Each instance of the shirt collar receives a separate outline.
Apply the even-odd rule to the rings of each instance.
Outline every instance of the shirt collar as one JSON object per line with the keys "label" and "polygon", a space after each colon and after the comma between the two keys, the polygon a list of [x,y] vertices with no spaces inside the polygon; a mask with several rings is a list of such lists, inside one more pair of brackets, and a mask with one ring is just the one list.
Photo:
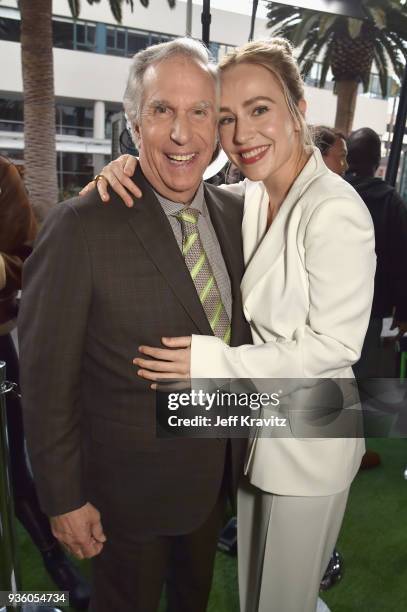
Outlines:
{"label": "shirt collar", "polygon": [[202,215],[206,216],[207,212],[204,196],[204,189],[203,182],[201,182],[192,201],[189,205],[172,201],[166,198],[154,190],[154,192],[163,209],[164,213],[168,216],[174,216],[182,210],[190,207],[195,209],[199,211]]}

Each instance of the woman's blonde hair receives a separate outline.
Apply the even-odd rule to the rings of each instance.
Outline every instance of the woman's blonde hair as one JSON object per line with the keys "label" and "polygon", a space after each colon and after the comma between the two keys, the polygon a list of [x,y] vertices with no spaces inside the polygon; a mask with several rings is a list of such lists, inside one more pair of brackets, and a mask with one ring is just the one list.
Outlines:
{"label": "woman's blonde hair", "polygon": [[230,67],[243,63],[248,63],[260,65],[270,71],[277,80],[281,87],[290,113],[294,122],[300,126],[300,141],[303,147],[313,144],[311,133],[298,106],[300,100],[304,98],[304,83],[299,71],[298,65],[293,55],[293,48],[288,40],[276,37],[266,40],[250,42],[241,47],[232,50],[222,58],[218,66],[220,74]]}

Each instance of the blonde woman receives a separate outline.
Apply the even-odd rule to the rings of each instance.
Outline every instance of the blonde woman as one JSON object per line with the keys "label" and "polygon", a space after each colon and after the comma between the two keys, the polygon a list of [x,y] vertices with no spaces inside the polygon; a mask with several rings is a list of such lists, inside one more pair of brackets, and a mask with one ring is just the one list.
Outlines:
{"label": "blonde woman", "polygon": [[[220,62],[221,94],[219,124],[220,141],[229,158],[247,178],[241,183],[224,187],[242,194],[246,200],[242,229],[246,270],[241,286],[245,315],[251,326],[254,344],[231,348],[219,338],[202,336],[162,339],[166,348],[139,347],[145,358],[135,359],[139,375],[151,381],[164,378],[353,378],[351,365],[358,360],[368,322],[372,299],[375,263],[373,226],[368,211],[353,189],[326,167],[318,149],[312,146],[304,119],[306,107],[303,84],[289,43],[279,38],[263,42],[253,42],[231,52]],[[362,439],[300,439],[292,438],[257,438],[251,450],[238,498],[239,589],[242,612],[315,612],[319,585],[340,530],[351,482],[357,472],[365,447]],[[102,172],[113,181],[114,173],[135,192],[134,188],[121,170],[125,162],[134,170],[134,163],[127,158]],[[106,197],[105,181],[98,181],[99,192]]]}

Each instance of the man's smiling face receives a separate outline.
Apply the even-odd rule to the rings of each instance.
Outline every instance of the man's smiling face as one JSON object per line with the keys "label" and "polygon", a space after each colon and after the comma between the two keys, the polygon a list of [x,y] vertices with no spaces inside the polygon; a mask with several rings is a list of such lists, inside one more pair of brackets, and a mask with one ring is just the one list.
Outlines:
{"label": "man's smiling face", "polygon": [[144,74],[142,107],[140,122],[134,127],[137,138],[140,157],[140,164],[144,174],[155,190],[170,200],[187,203],[191,201],[202,179],[202,175],[209,164],[215,147],[216,137],[216,92],[214,79],[205,67],[194,61],[181,56],[175,56],[150,66]]}

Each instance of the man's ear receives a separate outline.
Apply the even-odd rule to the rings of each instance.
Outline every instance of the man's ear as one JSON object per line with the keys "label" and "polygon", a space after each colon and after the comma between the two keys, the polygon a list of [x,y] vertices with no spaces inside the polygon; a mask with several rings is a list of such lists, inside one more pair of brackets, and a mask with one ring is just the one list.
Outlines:
{"label": "man's ear", "polygon": [[133,135],[134,138],[136,142],[137,149],[140,150],[141,144],[141,136],[140,125],[137,123],[133,123],[132,127]]}

